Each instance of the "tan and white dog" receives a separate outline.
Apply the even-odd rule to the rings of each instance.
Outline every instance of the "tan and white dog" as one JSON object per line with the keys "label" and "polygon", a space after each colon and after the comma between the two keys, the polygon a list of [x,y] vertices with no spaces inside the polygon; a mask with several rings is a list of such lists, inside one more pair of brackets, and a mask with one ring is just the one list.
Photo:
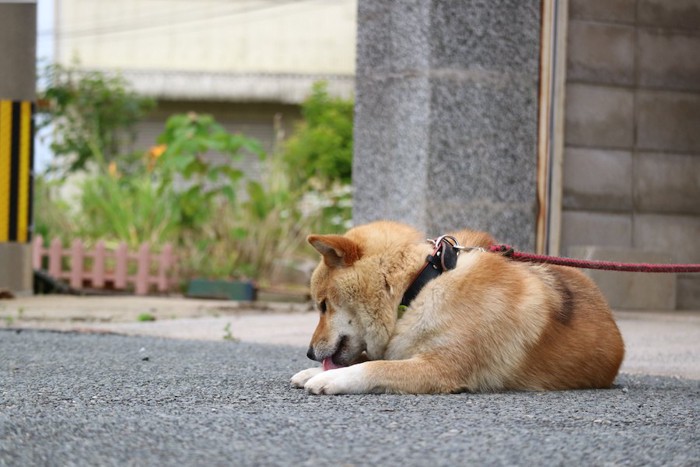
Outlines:
{"label": "tan and white dog", "polygon": [[311,293],[320,311],[320,320],[311,340],[308,356],[323,365],[302,371],[292,377],[291,384],[315,394],[376,393],[450,393],[463,391],[546,390],[611,387],[624,356],[624,344],[607,303],[593,282],[577,270],[560,266],[519,263],[486,250],[494,243],[488,234],[466,230],[450,234],[462,245],[475,248],[462,251],[454,268],[427,282],[400,317],[399,304],[434,248],[426,242],[424,234],[406,225],[393,222],[377,222],[353,228],[344,235],[310,235],[307,241],[323,255],[311,279]]}

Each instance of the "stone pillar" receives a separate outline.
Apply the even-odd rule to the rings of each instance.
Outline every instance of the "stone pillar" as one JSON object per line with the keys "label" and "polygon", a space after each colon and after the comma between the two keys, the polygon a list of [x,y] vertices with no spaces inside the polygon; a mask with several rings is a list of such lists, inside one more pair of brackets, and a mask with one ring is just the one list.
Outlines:
{"label": "stone pillar", "polygon": [[0,203],[2,203],[0,225],[0,290],[6,290],[19,295],[32,293],[33,280],[29,234],[31,230],[31,219],[29,215],[31,203],[31,136],[31,104],[35,99],[36,63],[36,0],[16,0],[8,2],[0,0],[0,43],[2,47],[0,58],[0,115],[3,120],[0,125]]}
{"label": "stone pillar", "polygon": [[410,223],[432,235],[464,227],[489,231],[499,240],[527,250],[534,250],[537,206],[536,187],[540,5],[538,0],[461,1],[434,0],[359,0],[358,18],[354,173],[354,224],[380,219],[391,219]]}

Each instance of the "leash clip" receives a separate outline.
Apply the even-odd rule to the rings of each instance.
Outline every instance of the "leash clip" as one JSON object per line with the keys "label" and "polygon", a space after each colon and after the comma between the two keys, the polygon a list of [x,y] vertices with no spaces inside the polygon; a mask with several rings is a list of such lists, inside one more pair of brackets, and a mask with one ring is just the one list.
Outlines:
{"label": "leash clip", "polygon": [[461,245],[454,236],[447,235],[443,235],[435,239],[427,239],[427,243],[428,242],[434,245],[436,249],[440,249],[440,245],[444,242],[450,245],[453,249],[458,250],[463,250],[467,248]]}
{"label": "leash clip", "polygon": [[427,261],[435,270],[445,271],[453,269],[456,267],[457,257],[464,248],[460,245],[455,237],[447,235],[443,235],[435,239],[426,239],[436,247],[432,254],[428,256]]}

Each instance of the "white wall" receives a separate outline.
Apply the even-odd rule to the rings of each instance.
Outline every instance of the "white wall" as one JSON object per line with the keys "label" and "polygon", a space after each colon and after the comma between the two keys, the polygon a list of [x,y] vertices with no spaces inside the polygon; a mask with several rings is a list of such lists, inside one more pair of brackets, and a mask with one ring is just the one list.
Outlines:
{"label": "white wall", "polygon": [[77,58],[84,68],[101,69],[253,73],[292,74],[330,74],[353,75],[355,67],[355,44],[356,0],[310,0],[302,1],[266,0],[57,0],[57,45],[59,62],[68,63]]}

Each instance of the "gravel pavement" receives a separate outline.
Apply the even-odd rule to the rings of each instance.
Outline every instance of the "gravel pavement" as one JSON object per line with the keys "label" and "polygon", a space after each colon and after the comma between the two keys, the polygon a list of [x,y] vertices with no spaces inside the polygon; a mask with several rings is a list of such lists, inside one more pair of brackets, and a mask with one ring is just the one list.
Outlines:
{"label": "gravel pavement", "polygon": [[621,374],[614,389],[536,393],[519,392],[430,396],[361,395],[353,396],[311,396],[289,386],[290,375],[308,366],[303,347],[228,341],[196,341],[150,337],[0,329],[0,465],[178,465],[419,465],[700,465],[700,381],[669,377]]}

